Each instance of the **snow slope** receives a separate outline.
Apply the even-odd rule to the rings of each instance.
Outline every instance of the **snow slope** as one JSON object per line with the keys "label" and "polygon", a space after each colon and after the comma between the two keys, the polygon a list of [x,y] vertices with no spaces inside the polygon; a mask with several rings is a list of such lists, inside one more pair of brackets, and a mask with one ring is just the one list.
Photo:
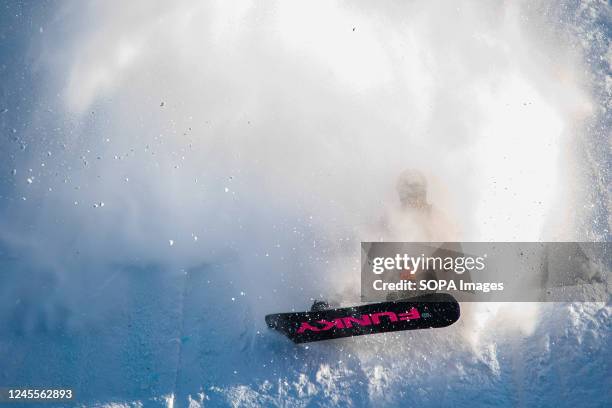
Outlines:
{"label": "snow slope", "polygon": [[[203,266],[181,273],[171,273],[157,267],[118,267],[116,277],[106,287],[86,293],[70,311],[54,310],[53,296],[36,294],[35,289],[53,294],[55,283],[32,279],[30,274],[13,274],[10,282],[24,281],[20,288],[9,292],[3,284],[3,320],[10,322],[2,336],[2,384],[70,386],[76,390],[80,406],[353,406],[445,406],[452,402],[453,406],[559,406],[604,407],[610,400],[610,304],[525,304],[485,305],[488,321],[471,324],[467,318],[446,329],[381,335],[296,346],[280,335],[265,329],[262,316],[250,308],[248,290],[243,297],[221,268]],[[533,327],[522,327],[515,316],[530,318],[536,308],[537,318]],[[16,269],[7,260],[2,261],[2,271]]]}

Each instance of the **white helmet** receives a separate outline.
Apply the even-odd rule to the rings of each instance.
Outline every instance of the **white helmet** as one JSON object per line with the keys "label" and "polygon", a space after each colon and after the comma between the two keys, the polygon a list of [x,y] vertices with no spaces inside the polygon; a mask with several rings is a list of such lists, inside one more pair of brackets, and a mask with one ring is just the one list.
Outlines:
{"label": "white helmet", "polygon": [[400,201],[403,206],[414,207],[422,207],[427,206],[427,181],[423,174],[417,170],[413,169],[408,169],[401,172],[397,180],[396,188]]}

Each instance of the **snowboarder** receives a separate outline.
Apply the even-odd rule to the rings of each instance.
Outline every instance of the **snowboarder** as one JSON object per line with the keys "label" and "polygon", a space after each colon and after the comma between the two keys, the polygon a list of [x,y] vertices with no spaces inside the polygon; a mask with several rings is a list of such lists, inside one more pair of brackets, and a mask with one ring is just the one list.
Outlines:
{"label": "snowboarder", "polygon": [[394,242],[444,242],[457,241],[459,236],[456,226],[435,206],[428,201],[428,181],[420,171],[413,169],[408,169],[401,172],[396,183],[396,189],[398,201],[390,206],[382,220],[382,237],[384,241]]}
{"label": "snowboarder", "polygon": [[[398,201],[388,209],[381,223],[383,240],[389,242],[432,242],[445,243],[437,250],[432,245],[432,252],[426,255],[436,256],[442,252],[449,254],[461,255],[462,251],[461,246],[458,242],[459,234],[456,226],[435,206],[428,200],[428,183],[426,177],[419,171],[415,169],[406,169],[400,173],[396,183],[396,189]],[[413,281],[440,279],[439,271],[429,270],[419,271],[397,271],[394,281],[407,280],[415,280]],[[386,300],[393,300],[416,296],[432,292],[415,290],[408,293],[402,291],[389,293]],[[467,281],[471,281],[469,273],[462,277]],[[368,254],[369,258],[376,255]],[[450,279],[447,275],[444,279]]]}

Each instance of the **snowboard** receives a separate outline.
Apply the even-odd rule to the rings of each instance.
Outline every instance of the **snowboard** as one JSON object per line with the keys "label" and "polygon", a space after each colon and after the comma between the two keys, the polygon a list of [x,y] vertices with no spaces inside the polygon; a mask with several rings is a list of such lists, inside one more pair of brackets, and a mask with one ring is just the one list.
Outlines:
{"label": "snowboard", "polygon": [[334,308],[323,310],[313,310],[305,312],[301,312],[270,314],[265,317],[266,322],[269,327],[279,331],[296,343],[302,343],[387,332],[446,327],[456,322],[460,316],[460,309],[459,304],[453,296],[443,293],[434,293],[403,300],[374,303],[344,308]]}

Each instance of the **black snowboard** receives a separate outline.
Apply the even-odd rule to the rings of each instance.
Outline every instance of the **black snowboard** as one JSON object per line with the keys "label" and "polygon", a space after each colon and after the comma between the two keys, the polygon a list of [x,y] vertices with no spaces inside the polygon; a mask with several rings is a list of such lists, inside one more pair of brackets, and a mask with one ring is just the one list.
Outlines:
{"label": "black snowboard", "polygon": [[296,343],[308,342],[386,332],[445,327],[451,325],[459,319],[460,309],[458,302],[451,295],[442,293],[434,293],[405,300],[368,304],[346,308],[338,308],[323,310],[303,312],[271,314],[265,317],[268,326],[281,332]]}

